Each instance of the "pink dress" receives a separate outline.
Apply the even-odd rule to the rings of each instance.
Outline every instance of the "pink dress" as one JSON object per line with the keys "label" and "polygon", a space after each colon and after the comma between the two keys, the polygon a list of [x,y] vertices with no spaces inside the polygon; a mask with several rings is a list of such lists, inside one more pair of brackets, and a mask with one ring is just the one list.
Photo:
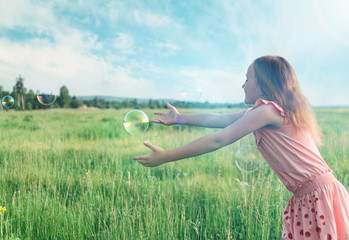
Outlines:
{"label": "pink dress", "polygon": [[[303,239],[312,240],[349,239],[349,194],[345,187],[332,175],[332,171],[328,166],[321,156],[310,134],[306,131],[301,131],[295,134],[293,130],[294,128],[286,116],[284,124],[280,129],[269,129],[263,128],[255,131],[254,135],[257,146],[264,158],[289,191],[293,192],[293,195],[289,201],[283,213],[283,228],[282,239],[294,239],[298,240]],[[277,104],[266,100],[258,99],[253,108],[246,109],[245,113],[263,104],[271,104],[284,116],[284,110]]]}

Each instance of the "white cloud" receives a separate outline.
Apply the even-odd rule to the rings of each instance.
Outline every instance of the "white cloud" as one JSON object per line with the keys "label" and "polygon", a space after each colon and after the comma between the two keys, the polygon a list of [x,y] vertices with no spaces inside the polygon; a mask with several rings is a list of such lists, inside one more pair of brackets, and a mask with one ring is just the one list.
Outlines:
{"label": "white cloud", "polygon": [[125,7],[123,3],[119,2],[109,2],[107,5],[108,13],[105,15],[107,15],[110,22],[110,23],[115,24],[119,23],[118,22],[121,18],[123,13],[127,13],[128,11]]}
{"label": "white cloud", "polygon": [[[98,36],[92,33],[72,28],[63,21],[54,17],[50,10],[50,6],[43,7],[26,1],[14,1],[13,4],[7,4],[0,12],[6,14],[0,14],[0,26],[5,27],[14,27],[18,26],[41,31],[48,29],[54,40],[54,44],[46,39],[35,38],[19,42],[8,40],[3,36],[0,40],[0,52],[1,70],[0,75],[1,79],[6,79],[1,84],[5,90],[11,90],[14,84],[14,80],[20,73],[25,79],[25,87],[35,90],[42,88],[45,90],[58,90],[62,85],[66,85],[72,93],[78,95],[93,94],[96,89],[100,88],[100,82],[104,75],[103,64],[99,58],[90,53],[91,51],[102,49],[102,45],[98,40]],[[125,34],[119,34],[118,38],[114,42],[114,46],[124,52],[133,46],[133,39]],[[122,85],[126,75],[115,72],[108,75],[108,80],[116,76],[119,88]],[[110,90],[104,88],[105,93],[112,94]],[[98,93],[102,94],[103,90]],[[123,92],[115,92],[120,94]]]}
{"label": "white cloud", "polygon": [[154,97],[158,96],[158,92],[154,83],[145,79],[132,77],[132,71],[128,68],[120,67],[116,67],[93,56],[84,55],[70,48],[63,45],[53,47],[47,46],[38,48],[28,45],[22,45],[14,44],[0,40],[0,62],[5,63],[0,65],[0,79],[11,77],[14,81],[7,81],[7,85],[3,85],[5,90],[11,90],[15,82],[15,78],[20,74],[25,78],[25,87],[28,89],[46,91],[54,90],[58,92],[61,86],[66,85],[72,95],[103,95],[133,97]]}
{"label": "white cloud", "polygon": [[167,57],[174,56],[179,53],[182,49],[183,48],[174,43],[166,41],[167,42],[157,42],[152,45],[153,51],[153,53],[155,53],[159,56],[163,56]]}
{"label": "white cloud", "polygon": [[[25,85],[33,90],[41,88],[49,88],[56,89],[64,84],[69,87],[82,80],[86,72],[89,79],[99,74],[96,70],[96,61],[92,58],[90,58],[72,50],[72,49],[63,45],[51,47],[51,46],[42,44],[41,46],[39,41],[34,45],[25,44],[25,45],[14,44],[10,42],[1,41],[0,43],[1,47],[1,61],[10,65],[13,67],[4,69],[1,72],[3,78],[7,78],[10,76],[14,78],[19,74],[23,75],[26,79]],[[13,82],[10,83],[12,86]]]}
{"label": "white cloud", "polygon": [[129,68],[121,67],[115,67],[107,63],[105,67],[107,71],[104,72],[102,80],[102,84],[98,87],[97,94],[95,90],[91,95],[95,95],[95,94],[115,96],[126,97],[149,98],[154,98],[158,97],[158,93],[156,85],[153,82],[143,78],[138,78],[132,77],[132,72]]}
{"label": "white cloud", "polygon": [[7,27],[11,28],[15,26],[23,26],[36,28],[41,29],[43,28],[46,29],[56,24],[56,19],[54,18],[50,7],[40,5],[34,3],[30,1],[22,0],[10,1],[12,2],[4,1],[0,1],[0,26]]}
{"label": "white cloud", "polygon": [[[45,31],[49,33],[54,41],[53,43],[46,39],[34,38],[19,42],[8,40],[5,35],[0,40],[0,77],[7,80],[1,83],[5,90],[11,90],[15,79],[20,73],[25,79],[25,85],[27,89],[46,91],[54,90],[58,91],[62,85],[66,85],[73,95],[93,95],[97,94],[104,95],[141,97],[161,97],[154,81],[143,77],[133,77],[135,71],[147,72],[149,76],[153,72],[159,73],[163,70],[152,61],[143,59],[135,60],[126,59],[126,55],[132,54],[135,46],[134,40],[131,35],[119,32],[117,36],[110,44],[120,52],[107,51],[102,60],[91,53],[96,50],[102,50],[107,44],[104,40],[100,40],[97,35],[87,31],[83,31],[73,27],[64,19],[60,19],[52,13],[52,7],[55,3],[51,2],[45,5],[41,5],[28,1],[21,0],[6,4],[0,3],[0,27],[8,28],[15,27],[22,27],[31,31]],[[177,26],[169,17],[135,10],[135,20],[140,24],[150,27],[168,27],[168,23]],[[114,9],[113,14],[110,9],[110,16],[115,22],[122,16],[119,10],[126,7],[121,4],[110,4]],[[165,43],[158,48],[166,48],[175,51],[179,48],[172,43]],[[82,17],[80,21],[93,21],[88,17]],[[69,6],[69,2],[63,2],[60,7]],[[128,67],[118,66],[114,63],[122,63]]]}
{"label": "white cloud", "polygon": [[133,12],[134,19],[136,23],[141,25],[145,25],[149,27],[160,28],[165,28],[172,29],[172,30],[181,28],[181,25],[166,15],[162,15],[150,12],[142,9],[142,10],[135,9]]}
{"label": "white cloud", "polygon": [[169,49],[167,50],[177,51],[181,49],[179,46],[172,43],[167,42],[165,43],[159,43],[161,42],[157,43],[156,42],[155,46],[160,48]]}
{"label": "white cloud", "polygon": [[202,97],[199,101],[222,102],[228,102],[232,103],[243,102],[244,98],[244,94],[242,89],[242,85],[245,78],[244,74],[236,73],[219,69],[208,69],[204,70],[192,69],[184,69],[179,72],[182,80],[176,87],[175,91],[179,92],[185,89],[190,89],[188,91],[194,91],[199,88],[203,91]]}
{"label": "white cloud", "polygon": [[131,54],[133,53],[132,49],[134,45],[134,41],[132,37],[124,33],[118,33],[118,35],[116,39],[114,39],[113,43],[113,47],[119,50],[124,54]]}

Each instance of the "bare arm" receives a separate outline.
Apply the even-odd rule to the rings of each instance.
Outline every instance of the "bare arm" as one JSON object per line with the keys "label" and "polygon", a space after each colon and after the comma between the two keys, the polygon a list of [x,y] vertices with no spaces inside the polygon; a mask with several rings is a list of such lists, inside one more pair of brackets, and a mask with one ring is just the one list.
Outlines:
{"label": "bare arm", "polygon": [[219,114],[212,113],[202,114],[180,114],[178,118],[179,118],[179,122],[181,125],[182,121],[185,125],[187,125],[212,128],[224,128],[230,125],[239,119],[243,116],[243,112],[237,112],[239,113]]}
{"label": "bare arm", "polygon": [[145,166],[152,167],[160,165],[169,162],[196,156],[217,150],[238,140],[248,134],[256,130],[265,126],[279,125],[282,118],[271,105],[263,105],[251,111],[232,124],[225,128],[212,134],[200,138],[188,144],[181,147],[169,150],[165,150],[157,146],[147,142],[143,143],[152,150],[152,153],[145,155],[132,158]]}
{"label": "bare arm", "polygon": [[243,112],[224,114],[206,113],[208,114],[183,114],[179,113],[177,109],[168,103],[167,106],[170,111],[165,113],[166,112],[156,112],[153,114],[162,116],[162,118],[156,118],[151,120],[152,122],[167,125],[179,124],[203,127],[214,128],[224,128],[230,125],[239,119],[243,116]]}

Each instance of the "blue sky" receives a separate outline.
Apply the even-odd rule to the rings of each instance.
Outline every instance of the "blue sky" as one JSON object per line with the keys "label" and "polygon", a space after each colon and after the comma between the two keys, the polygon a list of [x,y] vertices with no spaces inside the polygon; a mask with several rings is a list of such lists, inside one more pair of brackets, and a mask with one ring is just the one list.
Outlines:
{"label": "blue sky", "polygon": [[163,0],[143,1],[18,0],[7,1],[0,0],[0,84],[6,90],[11,90],[19,73],[25,80],[24,84],[27,89],[45,91],[58,90],[63,85],[67,85],[71,95],[83,96],[94,95],[147,98],[168,98],[175,99],[238,103],[243,101],[244,97],[242,87],[248,66],[254,59],[263,55],[280,55],[286,58],[294,67],[304,93],[313,106],[349,105],[349,13],[349,2],[345,0],[328,1],[322,0],[296,1],[236,1],[230,0],[210,1],[198,0],[176,1]]}

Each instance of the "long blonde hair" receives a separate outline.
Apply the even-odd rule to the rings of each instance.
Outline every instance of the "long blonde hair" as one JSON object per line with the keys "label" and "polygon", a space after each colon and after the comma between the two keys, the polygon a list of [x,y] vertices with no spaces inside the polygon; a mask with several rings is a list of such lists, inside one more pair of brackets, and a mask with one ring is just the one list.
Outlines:
{"label": "long blonde hair", "polygon": [[300,87],[294,70],[290,63],[284,58],[277,56],[264,56],[254,60],[254,67],[255,75],[257,79],[257,83],[263,95],[266,99],[264,100],[274,101],[282,107],[286,116],[295,127],[297,132],[301,127],[308,129],[316,144],[321,145],[321,132],[316,120],[312,107],[302,92]]}

